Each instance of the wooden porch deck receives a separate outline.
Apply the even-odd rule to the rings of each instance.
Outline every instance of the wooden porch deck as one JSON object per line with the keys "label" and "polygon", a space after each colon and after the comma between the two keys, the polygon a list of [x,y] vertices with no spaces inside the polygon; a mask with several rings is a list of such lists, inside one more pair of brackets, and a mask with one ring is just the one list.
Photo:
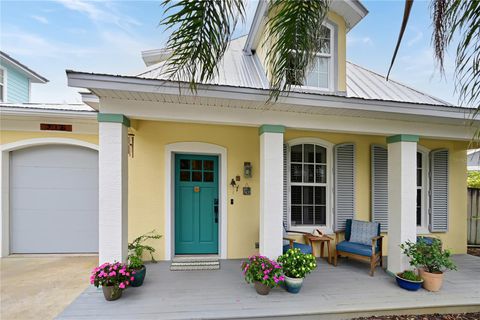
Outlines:
{"label": "wooden porch deck", "polygon": [[105,302],[101,290],[90,287],[59,315],[58,319],[220,319],[257,318],[270,319],[284,317],[294,319],[347,319],[355,316],[443,312],[480,311],[480,258],[469,255],[459,255],[454,257],[459,267],[459,272],[449,272],[446,276],[442,291],[435,293],[428,292],[422,289],[417,292],[408,292],[396,286],[394,279],[378,267],[375,277],[369,277],[367,264],[350,260],[340,259],[338,268],[329,265],[322,259],[317,270],[309,275],[300,293],[296,295],[288,293],[280,288],[276,288],[267,296],[257,295],[253,288],[244,282],[240,269],[241,260],[225,260],[221,262],[221,269],[216,271],[169,272],[169,262],[162,262],[148,266],[147,277],[143,286],[126,290],[121,299],[113,302]]}

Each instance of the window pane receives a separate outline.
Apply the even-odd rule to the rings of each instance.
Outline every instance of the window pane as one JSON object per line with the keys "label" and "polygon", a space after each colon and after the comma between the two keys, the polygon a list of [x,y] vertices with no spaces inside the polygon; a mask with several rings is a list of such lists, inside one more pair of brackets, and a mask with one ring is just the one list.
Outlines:
{"label": "window pane", "polygon": [[200,160],[192,160],[192,168],[195,170],[202,170],[202,161]]}
{"label": "window pane", "polygon": [[417,168],[422,168],[422,153],[418,152],[417,153]]}
{"label": "window pane", "polygon": [[417,186],[421,187],[422,185],[422,169],[417,169]]}
{"label": "window pane", "polygon": [[331,33],[329,28],[325,26],[322,26],[320,29],[320,40],[319,47],[318,51],[322,53],[330,53],[330,41],[331,43],[330,35]]}
{"label": "window pane", "polygon": [[291,182],[302,182],[302,165],[300,164],[292,164],[291,167]]}
{"label": "window pane", "polygon": [[319,66],[319,83],[318,87],[323,88],[328,88],[329,86],[329,82],[328,80],[330,71],[329,68],[329,64],[330,58],[322,57],[318,60]]}
{"label": "window pane", "polygon": [[315,174],[314,173],[314,165],[310,165],[306,164],[304,166],[304,181],[302,182],[308,182],[313,183],[314,181]]}
{"label": "window pane", "polygon": [[302,204],[302,193],[301,186],[291,186],[291,203],[292,205],[297,204]]}
{"label": "window pane", "polygon": [[421,225],[422,219],[421,220],[422,208],[422,191],[421,189],[417,189],[416,206],[416,216],[417,226]]}
{"label": "window pane", "polygon": [[324,206],[315,206],[315,212],[314,216],[315,222],[314,220],[315,225],[326,225],[326,207]]}
{"label": "window pane", "polygon": [[190,181],[190,172],[188,171],[180,171],[180,181]]}
{"label": "window pane", "polygon": [[214,173],[212,172],[204,172],[203,175],[203,181],[206,182],[213,182],[214,180]]}
{"label": "window pane", "polygon": [[303,206],[303,224],[306,225],[313,225],[313,206]]}
{"label": "window pane", "polygon": [[302,207],[300,206],[291,206],[291,224],[294,225],[298,225],[302,224]]}
{"label": "window pane", "polygon": [[210,160],[207,160],[203,161],[203,168],[204,170],[213,171],[214,163],[214,161]]}
{"label": "window pane", "polygon": [[314,145],[312,144],[305,144],[304,147],[304,162],[310,163],[314,163],[315,162],[314,157],[315,156],[314,149]]}
{"label": "window pane", "polygon": [[188,169],[186,170],[190,169],[190,160],[185,159],[181,159],[180,162],[180,169]]}
{"label": "window pane", "polygon": [[316,178],[316,182],[319,183],[326,183],[326,165],[316,165],[316,172],[315,174]]}
{"label": "window pane", "polygon": [[326,205],[326,188],[324,187],[315,187],[315,204],[318,205]]}
{"label": "window pane", "polygon": [[0,70],[0,84],[3,84],[4,82],[4,72],[1,68]]}
{"label": "window pane", "polygon": [[290,158],[291,162],[302,162],[302,145],[296,145],[291,147],[291,156]]}
{"label": "window pane", "polygon": [[303,204],[313,204],[313,187],[309,186],[304,186],[303,189]]}
{"label": "window pane", "polygon": [[200,171],[196,171],[192,172],[192,181],[197,181],[201,182],[202,180],[202,172]]}
{"label": "window pane", "polygon": [[318,163],[322,163],[322,164],[326,163],[326,149],[323,147],[319,146],[315,146],[316,158],[315,162]]}

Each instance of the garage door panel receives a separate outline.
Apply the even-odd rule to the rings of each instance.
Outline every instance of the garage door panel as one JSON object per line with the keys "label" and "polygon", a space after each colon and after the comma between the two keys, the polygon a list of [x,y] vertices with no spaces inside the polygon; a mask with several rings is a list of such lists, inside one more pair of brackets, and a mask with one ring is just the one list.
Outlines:
{"label": "garage door panel", "polygon": [[91,188],[98,180],[98,172],[96,169],[88,168],[47,168],[28,166],[19,167],[17,166],[14,173],[16,178],[11,183],[12,188],[37,188],[72,189]]}
{"label": "garage door panel", "polygon": [[16,253],[53,253],[98,252],[98,155],[96,151],[74,146],[52,145],[24,149],[12,152],[10,171],[11,252]]}

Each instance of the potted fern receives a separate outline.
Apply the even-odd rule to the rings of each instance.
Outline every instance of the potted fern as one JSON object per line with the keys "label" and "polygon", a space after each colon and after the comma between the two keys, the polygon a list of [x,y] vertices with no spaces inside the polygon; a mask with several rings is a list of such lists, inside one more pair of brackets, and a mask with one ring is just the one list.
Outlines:
{"label": "potted fern", "polygon": [[410,258],[410,265],[418,268],[419,276],[424,280],[423,285],[424,288],[430,291],[439,291],[443,283],[444,271],[447,270],[457,270],[456,266],[451,258],[451,254],[449,250],[443,250],[441,242],[439,239],[435,239],[430,243],[422,239],[421,239],[415,243],[408,241],[400,245],[403,252],[406,256]]}
{"label": "potted fern", "polygon": [[146,274],[146,268],[144,264],[143,256],[144,252],[148,252],[150,254],[151,262],[155,263],[157,262],[152,254],[156,251],[152,246],[144,244],[147,240],[153,240],[160,239],[161,235],[154,230],[151,231],[136,238],[130,243],[128,245],[128,259],[129,269],[136,271],[133,275],[134,279],[130,285],[133,287],[138,287],[142,285],[144,281]]}

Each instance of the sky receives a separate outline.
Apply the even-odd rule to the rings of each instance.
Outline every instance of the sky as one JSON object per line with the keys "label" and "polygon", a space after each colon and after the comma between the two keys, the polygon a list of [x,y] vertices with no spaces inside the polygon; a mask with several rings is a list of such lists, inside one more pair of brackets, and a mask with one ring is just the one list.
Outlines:
{"label": "sky", "polygon": [[[142,71],[144,67],[140,51],[160,48],[165,45],[169,35],[159,23],[163,16],[161,1],[90,1],[84,0],[16,1],[0,0],[0,49],[26,65],[48,79],[49,84],[33,84],[31,102],[71,103],[82,102],[78,90],[67,86],[66,69],[81,71],[115,74],[133,75]],[[431,38],[431,22],[429,6],[430,2],[417,0],[414,4],[408,26],[391,75],[392,79],[452,103],[457,103],[453,82],[454,64],[454,54],[447,55],[445,65],[445,75],[441,76],[436,68],[432,53]],[[362,1],[369,11],[368,15],[347,34],[347,56],[348,60],[385,76],[391,59],[402,19],[404,0]],[[247,15],[245,23],[238,26],[234,36],[240,36],[248,33],[258,0],[247,0]],[[455,48],[450,48],[451,53],[455,53]]]}

